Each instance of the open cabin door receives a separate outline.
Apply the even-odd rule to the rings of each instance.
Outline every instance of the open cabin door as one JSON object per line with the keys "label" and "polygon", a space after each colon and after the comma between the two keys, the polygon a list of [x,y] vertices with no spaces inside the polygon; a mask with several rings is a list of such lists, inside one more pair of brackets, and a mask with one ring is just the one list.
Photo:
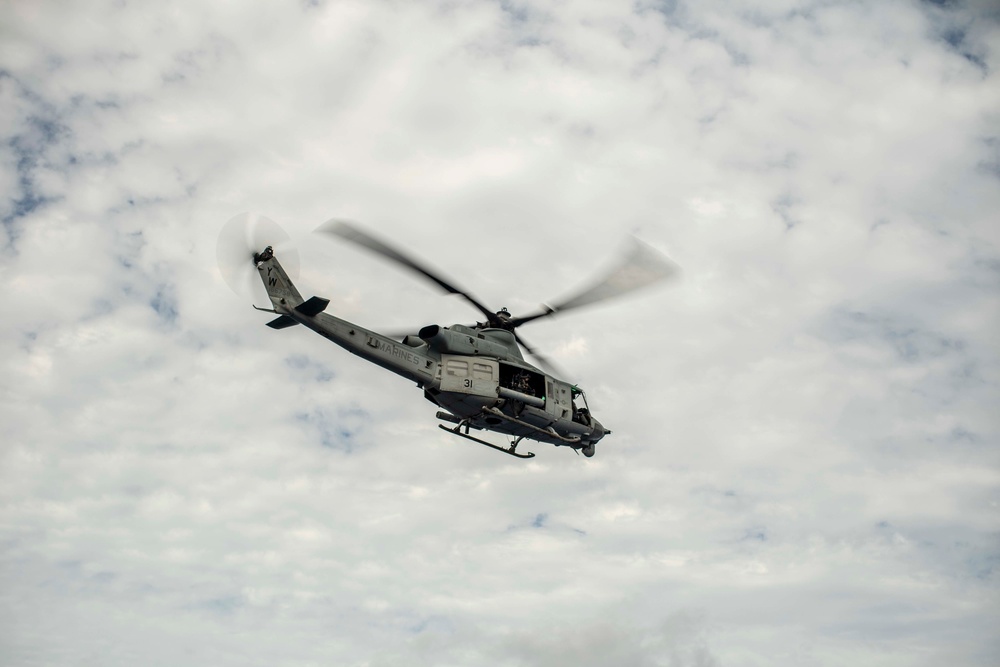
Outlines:
{"label": "open cabin door", "polygon": [[455,392],[473,395],[496,397],[499,380],[499,363],[495,360],[474,357],[450,355],[442,355],[442,373],[440,390],[446,392]]}

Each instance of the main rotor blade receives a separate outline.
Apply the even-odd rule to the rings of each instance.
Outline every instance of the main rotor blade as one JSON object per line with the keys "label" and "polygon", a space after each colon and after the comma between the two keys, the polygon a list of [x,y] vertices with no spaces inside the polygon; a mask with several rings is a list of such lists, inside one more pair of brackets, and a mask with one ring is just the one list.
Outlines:
{"label": "main rotor blade", "polygon": [[451,294],[456,294],[464,298],[492,321],[496,316],[494,311],[488,308],[467,292],[442,278],[434,272],[385,242],[363,231],[348,221],[333,219],[319,226],[315,231],[319,233],[336,236],[356,244],[402,265],[430,280]]}
{"label": "main rotor blade", "polygon": [[551,375],[565,380],[568,376],[557,366],[553,362],[533,348],[520,336],[515,332],[513,332],[516,341],[523,349],[535,358],[541,368]]}
{"label": "main rotor blade", "polygon": [[511,326],[516,327],[528,322],[564,311],[594,304],[603,301],[619,297],[661,281],[678,276],[680,272],[679,266],[648,245],[632,236],[632,246],[621,259],[596,282],[573,296],[553,305],[543,305],[544,311],[527,316],[511,318]]}

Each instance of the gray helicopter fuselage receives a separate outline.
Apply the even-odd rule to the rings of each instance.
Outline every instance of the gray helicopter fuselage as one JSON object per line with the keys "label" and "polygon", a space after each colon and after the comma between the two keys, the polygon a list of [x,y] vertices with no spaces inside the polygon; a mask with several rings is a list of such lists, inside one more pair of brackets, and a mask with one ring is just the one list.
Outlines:
{"label": "gray helicopter fuselage", "polygon": [[322,311],[329,302],[318,297],[303,299],[276,258],[272,256],[257,263],[257,268],[278,318],[267,324],[276,329],[303,325],[354,354],[416,383],[427,399],[448,412],[438,412],[438,417],[449,422],[577,449],[591,447],[607,433],[599,422],[574,404],[574,397],[583,395],[575,387],[546,373],[525,361],[513,333],[502,329],[476,329],[461,325],[424,327],[417,336],[408,336],[400,342]]}

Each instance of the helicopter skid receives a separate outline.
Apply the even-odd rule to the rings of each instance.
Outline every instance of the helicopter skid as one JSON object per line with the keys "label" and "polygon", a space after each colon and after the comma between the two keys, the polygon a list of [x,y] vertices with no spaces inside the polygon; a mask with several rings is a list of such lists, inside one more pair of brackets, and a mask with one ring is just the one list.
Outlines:
{"label": "helicopter skid", "polygon": [[523,454],[515,452],[516,443],[512,444],[509,448],[502,447],[464,433],[460,432],[461,424],[453,428],[449,428],[439,423],[439,428],[445,431],[494,449],[518,458],[525,459],[531,458],[536,455],[530,452]]}

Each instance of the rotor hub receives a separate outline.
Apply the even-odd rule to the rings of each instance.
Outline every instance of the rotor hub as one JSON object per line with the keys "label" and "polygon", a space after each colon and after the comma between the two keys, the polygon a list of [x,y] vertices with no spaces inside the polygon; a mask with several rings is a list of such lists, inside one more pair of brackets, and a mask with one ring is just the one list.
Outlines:
{"label": "rotor hub", "polygon": [[258,253],[254,252],[253,260],[254,264],[258,264],[261,262],[267,261],[273,258],[274,256],[273,250],[272,246],[267,246],[262,252]]}

